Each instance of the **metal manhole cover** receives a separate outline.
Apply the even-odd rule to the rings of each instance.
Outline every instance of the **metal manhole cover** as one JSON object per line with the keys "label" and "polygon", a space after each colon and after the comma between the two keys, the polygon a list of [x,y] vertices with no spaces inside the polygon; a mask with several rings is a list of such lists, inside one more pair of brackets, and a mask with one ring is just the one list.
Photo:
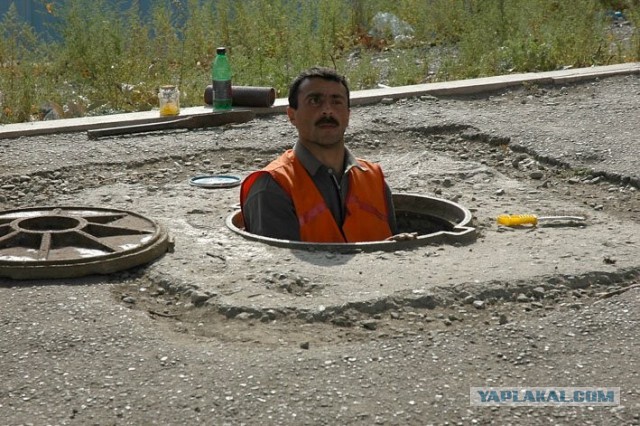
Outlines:
{"label": "metal manhole cover", "polygon": [[166,231],[156,222],[138,214],[122,210],[78,207],[43,207],[0,212],[0,276],[18,279],[70,278],[94,274],[107,274],[131,268],[148,262],[168,251],[170,243]]}

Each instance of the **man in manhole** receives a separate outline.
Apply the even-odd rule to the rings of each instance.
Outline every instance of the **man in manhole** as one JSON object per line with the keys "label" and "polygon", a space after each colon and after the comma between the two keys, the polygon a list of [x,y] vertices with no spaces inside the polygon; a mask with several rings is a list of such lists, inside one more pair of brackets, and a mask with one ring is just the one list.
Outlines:
{"label": "man in manhole", "polygon": [[391,192],[379,165],[355,158],[345,146],[344,135],[350,118],[350,101],[348,84],[345,78],[330,68],[315,67],[304,71],[294,79],[290,87],[287,112],[290,121],[298,130],[298,140],[292,149],[288,150],[262,170],[250,174],[242,183],[240,197],[245,229],[250,233],[273,238],[305,242],[342,243],[380,241],[387,239],[399,239],[416,238],[411,234],[398,234]]}

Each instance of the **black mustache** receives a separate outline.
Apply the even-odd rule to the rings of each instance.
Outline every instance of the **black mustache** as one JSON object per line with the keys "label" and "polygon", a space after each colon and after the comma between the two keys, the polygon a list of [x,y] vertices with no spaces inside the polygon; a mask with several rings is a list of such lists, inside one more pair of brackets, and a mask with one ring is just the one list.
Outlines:
{"label": "black mustache", "polygon": [[334,118],[330,117],[324,117],[322,118],[316,122],[316,125],[328,124],[332,124],[337,126],[340,124]]}

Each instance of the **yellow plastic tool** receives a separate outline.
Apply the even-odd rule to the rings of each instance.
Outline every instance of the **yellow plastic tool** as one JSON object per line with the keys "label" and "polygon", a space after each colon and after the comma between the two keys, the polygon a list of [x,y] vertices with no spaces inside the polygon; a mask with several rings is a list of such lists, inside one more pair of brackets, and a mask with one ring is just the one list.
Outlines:
{"label": "yellow plastic tool", "polygon": [[532,214],[510,215],[505,214],[497,216],[497,224],[510,227],[525,225],[537,225],[539,221],[584,221],[586,218],[579,216],[549,216],[539,217]]}

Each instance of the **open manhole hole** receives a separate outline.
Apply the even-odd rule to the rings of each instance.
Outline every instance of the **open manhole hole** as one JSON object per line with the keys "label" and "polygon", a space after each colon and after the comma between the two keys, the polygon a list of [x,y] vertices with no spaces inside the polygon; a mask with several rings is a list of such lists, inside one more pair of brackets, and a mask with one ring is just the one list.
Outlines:
{"label": "open manhole hole", "polygon": [[0,276],[16,279],[50,279],[78,277],[93,274],[107,274],[131,268],[151,261],[168,251],[170,242],[166,231],[157,223],[138,214],[122,210],[74,207],[43,207],[0,212]]}
{"label": "open manhole hole", "polygon": [[270,238],[250,233],[245,231],[241,213],[239,210],[228,216],[226,222],[228,228],[245,238],[275,246],[310,250],[345,251],[375,251],[382,250],[389,251],[426,245],[439,244],[467,244],[476,240],[475,228],[469,226],[473,217],[469,211],[457,203],[443,199],[414,194],[393,194],[393,198],[399,232],[418,232],[418,239],[406,241],[382,241],[355,243],[310,243]]}

